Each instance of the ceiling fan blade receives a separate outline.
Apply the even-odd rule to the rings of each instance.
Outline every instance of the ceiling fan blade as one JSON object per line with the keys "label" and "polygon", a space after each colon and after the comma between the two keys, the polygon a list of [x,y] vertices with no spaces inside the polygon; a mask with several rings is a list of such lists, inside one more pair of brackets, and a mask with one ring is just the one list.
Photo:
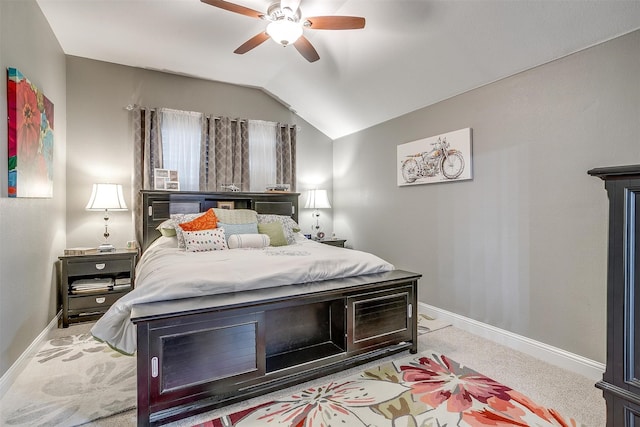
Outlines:
{"label": "ceiling fan blade", "polygon": [[341,16],[320,16],[314,17],[306,18],[305,26],[312,29],[321,30],[335,30],[358,29],[364,28],[365,24],[365,18],[361,17]]}
{"label": "ceiling fan blade", "polygon": [[306,37],[300,36],[294,44],[295,47],[302,56],[310,62],[314,62],[318,60],[319,56],[317,52]]}
{"label": "ceiling fan blade", "polygon": [[235,50],[234,53],[239,54],[243,54],[258,46],[268,39],[269,35],[265,32],[261,32],[247,41]]}
{"label": "ceiling fan blade", "polygon": [[222,0],[201,0],[201,2],[232,12],[248,16],[254,18],[263,19],[265,14],[252,9]]}

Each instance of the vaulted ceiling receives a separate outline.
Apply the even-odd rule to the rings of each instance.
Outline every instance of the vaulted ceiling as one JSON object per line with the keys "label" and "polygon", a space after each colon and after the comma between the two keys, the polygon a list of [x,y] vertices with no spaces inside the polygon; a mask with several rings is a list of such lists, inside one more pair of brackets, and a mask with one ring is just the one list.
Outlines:
{"label": "vaulted ceiling", "polygon": [[[241,56],[232,52],[243,43],[265,29],[266,22],[207,5],[199,0],[37,0],[66,54],[131,66],[189,75],[201,78],[260,88],[271,94],[333,140],[483,85],[545,63],[640,28],[640,0],[300,0],[302,16],[346,15],[366,17],[366,28],[359,30],[325,31],[307,29],[304,34],[318,52],[320,60],[309,63],[291,46],[284,48],[270,40]],[[232,0],[237,4],[264,12],[273,0]]]}

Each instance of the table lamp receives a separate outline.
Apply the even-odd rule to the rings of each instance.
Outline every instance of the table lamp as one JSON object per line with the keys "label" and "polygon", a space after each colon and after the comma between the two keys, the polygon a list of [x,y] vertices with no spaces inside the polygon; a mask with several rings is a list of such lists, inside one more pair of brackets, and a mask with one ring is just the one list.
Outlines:
{"label": "table lamp", "polygon": [[328,198],[327,191],[320,189],[314,189],[308,191],[306,203],[304,208],[310,209],[314,209],[312,216],[316,220],[316,224],[312,226],[313,234],[316,238],[320,239],[324,238],[324,233],[320,230],[320,226],[319,221],[320,213],[318,209],[330,209],[331,207]]}
{"label": "table lamp", "polygon": [[100,211],[104,210],[104,242],[98,248],[98,252],[111,252],[115,251],[115,247],[108,241],[109,234],[108,229],[108,222],[109,218],[108,211],[126,211],[127,207],[124,200],[123,194],[122,185],[118,184],[93,184],[93,188],[91,196],[85,209],[89,211]]}

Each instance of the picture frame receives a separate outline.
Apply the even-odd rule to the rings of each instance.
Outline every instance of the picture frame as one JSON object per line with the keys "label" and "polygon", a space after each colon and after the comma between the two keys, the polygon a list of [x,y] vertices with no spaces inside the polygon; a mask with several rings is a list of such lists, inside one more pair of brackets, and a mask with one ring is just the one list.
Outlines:
{"label": "picture frame", "polygon": [[179,191],[180,189],[180,185],[179,181],[172,181],[168,180],[164,182],[165,190],[174,191]]}
{"label": "picture frame", "polygon": [[154,176],[158,178],[169,178],[169,171],[168,169],[154,168]]}
{"label": "picture frame", "polygon": [[164,190],[165,188],[165,182],[168,180],[169,176],[169,170],[166,169],[154,168],[154,189],[157,190]]}
{"label": "picture frame", "polygon": [[165,188],[165,183],[166,179],[161,177],[154,177],[154,189],[157,190],[164,190]]}
{"label": "picture frame", "polygon": [[402,144],[397,146],[397,186],[403,186],[472,180],[472,128],[462,129]]}
{"label": "picture frame", "polygon": [[154,190],[160,190],[179,191],[180,187],[178,175],[178,171],[160,168],[154,168]]}
{"label": "picture frame", "polygon": [[235,208],[235,204],[234,201],[218,201],[217,204],[217,208],[222,209],[227,209],[231,210]]}

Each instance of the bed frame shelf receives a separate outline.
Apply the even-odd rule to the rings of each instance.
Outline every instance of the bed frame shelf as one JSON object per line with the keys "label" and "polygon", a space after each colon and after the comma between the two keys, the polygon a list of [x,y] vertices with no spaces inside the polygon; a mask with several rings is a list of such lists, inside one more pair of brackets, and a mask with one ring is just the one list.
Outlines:
{"label": "bed frame shelf", "polygon": [[292,351],[271,356],[266,358],[266,369],[267,373],[274,372],[322,359],[344,353],[346,351],[332,342],[324,342],[307,347],[298,349]]}

